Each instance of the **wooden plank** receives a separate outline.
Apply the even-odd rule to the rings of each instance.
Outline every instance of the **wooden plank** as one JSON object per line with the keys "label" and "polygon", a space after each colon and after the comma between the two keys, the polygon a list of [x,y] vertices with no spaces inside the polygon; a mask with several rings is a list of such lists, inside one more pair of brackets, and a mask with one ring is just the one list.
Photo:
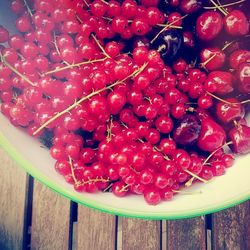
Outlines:
{"label": "wooden plank", "polygon": [[212,219],[212,242],[214,250],[250,250],[250,201],[249,201],[230,209],[213,214]]}
{"label": "wooden plank", "polygon": [[80,205],[78,206],[77,239],[77,250],[93,250],[91,249],[100,250],[114,250],[116,243],[116,216],[104,213]]}
{"label": "wooden plank", "polygon": [[33,203],[32,214],[31,243],[31,249],[43,249],[64,250],[68,249],[70,236],[69,237],[70,214],[70,200],[63,197],[36,181],[34,183]]}
{"label": "wooden plank", "polygon": [[167,249],[170,250],[201,250],[206,249],[206,242],[205,217],[203,216],[201,217],[200,217],[189,219],[170,221],[167,222]]}
{"label": "wooden plank", "polygon": [[161,223],[160,221],[144,220],[125,218],[121,218],[121,222],[122,228],[121,227],[122,235],[122,249],[125,250],[136,250],[140,249],[145,250],[156,250],[161,249]]}
{"label": "wooden plank", "polygon": [[0,172],[1,170],[0,179],[0,249],[18,249],[22,249],[23,241],[23,232],[25,217],[26,198],[26,194],[27,174],[8,156],[0,147]]}

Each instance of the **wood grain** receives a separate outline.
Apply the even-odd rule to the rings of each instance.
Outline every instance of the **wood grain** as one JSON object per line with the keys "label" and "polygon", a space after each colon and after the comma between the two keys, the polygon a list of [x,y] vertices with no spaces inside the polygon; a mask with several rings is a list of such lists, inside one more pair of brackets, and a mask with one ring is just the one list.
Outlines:
{"label": "wood grain", "polygon": [[200,217],[189,219],[170,221],[167,222],[167,249],[170,250],[201,250],[206,249],[206,242],[205,219],[203,215],[202,217]]}
{"label": "wood grain", "polygon": [[31,243],[31,250],[42,249],[64,250],[68,249],[69,243],[69,235],[70,213],[70,201],[63,197],[52,191],[48,188],[36,181],[34,183],[33,203],[32,216]]}
{"label": "wood grain", "polygon": [[212,242],[214,250],[250,250],[250,201],[249,201],[230,209],[220,212],[213,214],[212,219]]}
{"label": "wood grain", "polygon": [[146,250],[157,250],[161,248],[161,222],[159,221],[142,220],[136,219],[125,218],[121,218],[122,229],[122,249],[125,250],[139,250],[137,249]]}
{"label": "wood grain", "polygon": [[0,209],[0,249],[7,249],[15,250],[22,249],[23,241],[23,232],[25,216],[26,197],[26,193],[27,175],[8,155],[0,148]]}
{"label": "wood grain", "polygon": [[116,242],[116,218],[114,215],[106,214],[80,205],[78,206],[77,239],[77,250],[93,250],[91,249],[100,250],[114,250]]}

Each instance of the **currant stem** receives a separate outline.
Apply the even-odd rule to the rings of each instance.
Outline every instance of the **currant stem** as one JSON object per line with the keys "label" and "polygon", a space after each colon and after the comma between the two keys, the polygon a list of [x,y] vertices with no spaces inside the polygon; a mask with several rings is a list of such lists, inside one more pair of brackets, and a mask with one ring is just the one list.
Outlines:
{"label": "currant stem", "polygon": [[81,25],[83,22],[83,20],[77,15],[76,14],[76,18],[79,22]]}
{"label": "currant stem", "polygon": [[33,14],[30,7],[29,6],[26,0],[23,0],[24,4],[27,9],[27,10],[31,17],[33,16]]}
{"label": "currant stem", "polygon": [[128,187],[131,185],[126,184],[128,185],[123,186],[121,189],[121,190],[118,191],[120,192],[126,191],[127,192],[128,191]]}
{"label": "currant stem", "polygon": [[183,27],[182,26],[178,26],[165,24],[157,24],[157,26],[162,27],[166,27],[168,25],[169,28],[178,29],[183,29]]}
{"label": "currant stem", "polygon": [[85,0],[83,0],[83,1],[88,8],[90,7],[89,3]]}
{"label": "currant stem", "polygon": [[86,184],[98,182],[108,182],[111,180],[107,179],[101,178],[98,178],[94,179],[89,179],[88,181],[84,181],[79,184],[84,184],[82,185]]}
{"label": "currant stem", "polygon": [[223,52],[225,50],[232,45],[235,41],[236,40],[232,41],[228,43],[226,43],[224,47],[222,49]]}
{"label": "currant stem", "polygon": [[[199,65],[203,68],[206,69],[206,65],[212,60],[216,57],[217,53],[216,52],[204,62]],[[225,50],[232,45],[235,41],[232,41],[226,44],[225,45],[222,49],[223,52]]]}
{"label": "currant stem", "polygon": [[107,124],[107,139],[106,137],[108,143],[109,142],[112,140],[112,131],[113,123],[113,119],[112,114],[109,120],[109,124]]}
{"label": "currant stem", "polygon": [[15,68],[5,60],[4,56],[0,53],[0,56],[1,60],[3,63],[4,64],[13,72],[24,80],[28,83],[33,86],[35,86],[35,84],[31,81],[24,75],[22,74]]}
{"label": "currant stem", "polygon": [[[238,1],[226,4],[220,5],[220,7],[225,8],[223,7],[228,7],[242,3],[246,1],[247,0],[241,0],[239,1]],[[206,6],[202,8],[210,10],[213,9],[217,9],[217,7],[213,6],[214,7]]]}
{"label": "currant stem", "polygon": [[104,58],[92,60],[90,61],[86,61],[70,65],[65,66],[60,68],[57,68],[53,70],[46,72],[45,75],[47,75],[55,73],[71,68],[76,67],[80,67],[80,66],[94,63],[98,62],[102,62],[106,60],[107,58],[108,57],[104,57]]}
{"label": "currant stem", "polygon": [[111,58],[106,52],[105,50],[98,40],[93,33],[92,36],[94,40],[103,53],[107,58]]}
{"label": "currant stem", "polygon": [[185,187],[190,187],[195,179],[194,175],[192,178],[185,183]]}
{"label": "currant stem", "polygon": [[250,103],[250,99],[246,100],[236,103],[230,102],[223,99],[215,95],[210,92],[206,91],[207,94],[218,100],[222,102],[230,105],[234,105],[245,104]]}
{"label": "currant stem", "polygon": [[54,41],[53,42],[55,46],[56,51],[59,56],[61,56],[59,49],[57,45],[56,39],[56,35],[54,31],[53,35],[53,39]]}
{"label": "currant stem", "polygon": [[169,24],[166,24],[156,35],[150,42],[151,43],[152,43],[158,38],[160,34],[169,28],[171,28],[171,26],[181,20],[182,20],[188,16],[189,15],[185,15],[175,20]]}
{"label": "currant stem", "polygon": [[68,159],[69,157],[69,161],[71,170],[71,174],[75,184],[79,183],[76,178],[75,175],[73,165],[72,159],[69,155]]}
{"label": "currant stem", "polygon": [[228,14],[228,13],[225,9],[224,10],[222,6],[221,8],[221,5],[216,3],[215,1],[211,0],[209,1],[214,5],[216,9],[220,10],[222,14],[224,14],[226,17]]}
{"label": "currant stem", "polygon": [[205,69],[206,69],[206,65],[212,60],[216,57],[216,53],[214,54],[204,62],[200,64],[201,67]]}
{"label": "currant stem", "polygon": [[230,141],[226,143],[217,149],[212,152],[206,159],[203,163],[203,165],[207,164],[209,160],[210,160],[212,156],[222,148],[226,146],[232,145],[233,143],[234,142]]}
{"label": "currant stem", "polygon": [[83,97],[64,110],[58,113],[43,124],[32,134],[35,135],[38,133],[48,125],[66,113],[70,111],[79,105],[83,102],[87,100],[88,100],[94,96],[99,94],[107,90],[108,89],[115,87],[115,86],[120,84],[132,77],[136,76],[136,75],[144,70],[148,64],[149,63],[145,63],[138,69],[134,71],[134,72],[123,79],[115,82],[98,90],[94,91],[88,95]]}
{"label": "currant stem", "polygon": [[111,183],[103,190],[101,191],[104,192],[105,192],[109,190],[113,185],[113,183]]}
{"label": "currant stem", "polygon": [[184,170],[184,171],[193,177],[199,180],[204,183],[208,183],[206,182],[208,181],[200,177],[192,172],[188,170]]}
{"label": "currant stem", "polygon": [[104,0],[99,0],[102,2],[107,5],[109,5],[109,3]]}

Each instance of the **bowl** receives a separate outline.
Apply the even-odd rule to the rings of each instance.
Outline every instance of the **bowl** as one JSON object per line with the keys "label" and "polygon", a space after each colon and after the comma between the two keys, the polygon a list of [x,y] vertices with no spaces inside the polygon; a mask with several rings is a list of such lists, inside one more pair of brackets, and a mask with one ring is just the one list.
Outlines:
{"label": "bowl", "polygon": [[[156,206],[150,206],[144,201],[143,197],[133,195],[119,198],[110,193],[99,193],[95,194],[81,193],[76,192],[71,185],[67,184],[64,179],[54,169],[54,162],[49,153],[48,149],[44,148],[39,141],[29,136],[21,129],[12,126],[8,120],[0,113],[0,144],[22,168],[40,182],[62,195],[80,204],[109,213],[122,216],[133,217],[148,219],[175,219],[193,217],[214,212],[231,207],[247,200],[250,198],[250,181],[249,183],[250,170],[249,166],[250,160],[250,155],[241,156],[236,158],[237,159],[233,167],[227,170],[226,174],[220,177],[216,177],[211,181],[205,184],[201,183],[196,184],[187,189],[188,192],[177,195],[172,201],[167,202],[163,202]],[[0,23],[14,31],[14,19],[6,6],[9,4],[9,0],[2,0],[0,6]]]}

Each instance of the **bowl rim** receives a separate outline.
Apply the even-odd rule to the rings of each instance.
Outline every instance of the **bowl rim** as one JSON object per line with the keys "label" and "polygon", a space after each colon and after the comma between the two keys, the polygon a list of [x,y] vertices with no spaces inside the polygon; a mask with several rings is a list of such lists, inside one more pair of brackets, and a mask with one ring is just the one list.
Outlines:
{"label": "bowl rim", "polygon": [[[119,216],[126,217],[145,219],[156,220],[166,219],[170,220],[179,219],[190,218],[212,213],[216,212],[232,207],[250,199],[250,189],[239,196],[233,197],[221,203],[207,207],[206,209],[195,209],[188,211],[169,212],[166,214],[163,212],[152,212],[154,211],[147,212],[133,211],[121,208],[114,208],[109,205],[101,205],[97,202],[89,199],[80,194],[75,191],[71,191],[63,188],[58,184],[57,184],[52,181],[38,170],[22,156],[0,131],[0,145],[10,156],[13,159],[17,162],[19,166],[35,179],[59,194],[77,203],[100,211]],[[81,199],[79,200],[80,195]]]}

